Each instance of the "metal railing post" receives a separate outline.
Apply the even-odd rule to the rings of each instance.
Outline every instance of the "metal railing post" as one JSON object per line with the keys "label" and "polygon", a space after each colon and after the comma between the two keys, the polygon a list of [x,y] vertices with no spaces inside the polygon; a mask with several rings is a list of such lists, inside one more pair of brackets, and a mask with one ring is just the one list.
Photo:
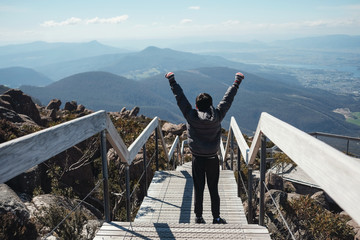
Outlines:
{"label": "metal railing post", "polygon": [[347,149],[346,154],[349,155],[349,142],[350,140],[348,138],[347,143]]}
{"label": "metal railing post", "polygon": [[262,135],[261,140],[261,152],[260,171],[260,200],[259,205],[260,203],[259,210],[259,225],[264,226],[265,208],[265,185],[264,187],[266,168],[266,136],[264,135]]}
{"label": "metal railing post", "polygon": [[248,223],[251,224],[253,223],[253,214],[252,199],[252,195],[253,191],[252,186],[253,182],[252,167],[253,166],[248,166]]}
{"label": "metal railing post", "polygon": [[147,180],[147,170],[146,155],[146,146],[144,143],[143,150],[143,155],[144,171],[144,178],[145,182],[144,191],[144,196],[147,196],[147,189],[148,185]]}
{"label": "metal railing post", "polygon": [[173,170],[175,170],[176,165],[175,161],[176,163],[176,158],[174,153],[172,157],[173,163]]}
{"label": "metal railing post", "polygon": [[230,162],[231,166],[230,164],[230,169],[233,170],[233,166],[234,152],[234,136],[232,128],[230,131]]}
{"label": "metal railing post", "polygon": [[127,163],[126,168],[126,175],[125,173],[126,181],[126,205],[127,217],[127,221],[130,222],[131,220],[130,212],[131,208],[130,203],[130,179],[129,166]]}
{"label": "metal railing post", "polygon": [[156,171],[159,171],[159,159],[158,155],[159,151],[158,142],[158,133],[156,128],[155,133],[155,151]]}
{"label": "metal railing post", "polygon": [[108,168],[106,142],[106,134],[104,129],[102,132],[101,130],[101,154],[102,162],[103,182],[103,187],[104,207],[104,213],[106,223],[111,221],[110,217],[109,196],[108,177]]}
{"label": "metal railing post", "polygon": [[176,163],[176,167],[180,165],[181,165],[181,163],[179,159],[180,155],[179,154],[179,148],[177,143],[177,150],[176,148],[177,154]]}
{"label": "metal railing post", "polygon": [[238,185],[237,183],[238,189],[238,197],[240,197],[240,190],[241,192],[240,186],[241,170],[241,154],[239,146],[237,149],[237,169]]}

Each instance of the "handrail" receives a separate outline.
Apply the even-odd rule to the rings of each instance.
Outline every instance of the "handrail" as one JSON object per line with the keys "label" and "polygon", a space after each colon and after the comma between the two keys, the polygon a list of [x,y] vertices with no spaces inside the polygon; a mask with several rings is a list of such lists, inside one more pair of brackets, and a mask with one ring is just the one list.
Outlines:
{"label": "handrail", "polygon": [[[313,132],[309,134],[316,137],[317,138],[319,136],[325,137],[333,139],[335,138],[338,139],[347,140],[346,150],[346,154],[349,155],[350,141],[353,141],[360,142],[360,138],[356,137],[352,137],[339,135],[326,133],[318,132]],[[352,152],[353,156],[359,157],[358,153],[353,153]]]}
{"label": "handrail", "polygon": [[237,123],[234,117],[231,117],[230,125],[228,133],[227,141],[226,142],[225,149],[221,140],[220,143],[220,147],[221,155],[222,159],[226,159],[230,146],[231,136],[231,132],[233,133],[238,146],[239,147],[244,160],[247,165],[248,163],[248,156],[249,148]]}
{"label": "handrail", "polygon": [[[225,148],[221,140],[221,156],[225,161],[232,137],[235,137],[239,150],[249,168],[252,168],[261,145],[265,146],[264,141],[265,137],[269,138],[276,145],[304,170],[307,174],[311,176],[321,188],[325,190],[356,222],[360,223],[360,206],[357,201],[360,197],[360,191],[356,191],[360,183],[360,163],[358,159],[348,156],[323,142],[296,128],[266,113],[262,113],[250,149],[248,146],[234,118],[231,118],[229,133]],[[144,145],[155,129],[160,136],[161,141],[168,163],[175,150],[175,146],[179,146],[179,138],[177,137],[168,154],[158,118],[154,118],[132,144],[127,148],[117,131],[110,118],[104,110],[31,134],[0,144],[0,183],[5,182],[15,176],[96,134],[107,129],[106,137],[123,162],[130,166],[136,155]],[[341,189],[341,194],[336,193]],[[13,159],[17,160],[16,165]]]}
{"label": "handrail", "polygon": [[316,136],[322,136],[341,139],[347,140],[358,141],[360,142],[360,138],[356,137],[342,136],[343,135],[332,134],[320,132],[313,132],[308,134],[311,134],[309,135]]}
{"label": "handrail", "polygon": [[[261,115],[249,155],[249,164],[253,164],[256,156],[260,147],[261,138],[265,136],[271,140],[276,145],[285,153],[315,181],[328,195],[358,223],[360,223],[360,205],[357,203],[360,198],[360,192],[358,188],[360,184],[360,161],[341,152],[321,141],[298,129],[274,117],[264,111]],[[342,194],[338,194],[340,190]]]}
{"label": "handrail", "polygon": [[170,159],[179,143],[179,136],[177,136],[174,141],[170,149],[168,154],[168,158]]}
{"label": "handrail", "polygon": [[[154,118],[143,131],[137,139],[127,148],[117,131],[106,111],[102,110],[83,117],[66,122],[53,127],[42,130],[13,140],[0,144],[0,163],[2,167],[0,169],[0,183],[6,182],[10,179],[48,159],[106,129],[107,131],[107,138],[110,143],[123,162],[125,162],[130,165],[145,142],[156,128],[161,139],[161,143],[165,152],[165,156],[169,162],[169,156],[167,152],[166,146],[159,123],[158,117]],[[14,165],[14,159],[18,161]]]}
{"label": "handrail", "polygon": [[[105,119],[106,115],[106,111],[98,111],[98,112],[73,120],[61,124],[50,128],[46,129],[0,144],[0,183],[6,182],[10,179],[31,168],[73,146],[101,131],[106,128],[106,124]],[[13,162],[15,158],[17,162]]]}
{"label": "handrail", "polygon": [[[103,173],[104,195],[104,213],[106,222],[110,221],[108,186],[108,176],[106,150],[106,139],[108,140],[120,158],[122,162],[127,163],[126,170],[127,220],[130,221],[130,194],[129,167],[132,163],[137,153],[143,148],[145,153],[145,144],[155,130],[156,144],[156,159],[158,154],[157,138],[160,136],[161,141],[167,162],[170,162],[174,150],[168,154],[158,117],[154,118],[131,145],[127,148],[108,115],[105,111],[102,110],[86,116],[63,123],[13,140],[0,144],[0,179],[0,183],[5,182],[25,171],[45,161],[71,147],[83,141],[100,132],[101,142],[101,149]],[[177,137],[175,145],[179,145],[179,141]]]}
{"label": "handrail", "polygon": [[[356,177],[360,175],[360,161],[356,158],[348,156],[323,142],[300,130],[274,117],[267,113],[263,112],[261,116],[250,148],[249,149],[244,138],[234,118],[231,118],[230,126],[225,148],[221,140],[220,151],[222,158],[225,162],[229,150],[232,139],[234,136],[245,163],[248,165],[250,172],[255,162],[255,159],[258,154],[263,137],[266,136],[286,154],[300,167],[309,175],[313,178],[320,187],[329,194],[331,198],[337,202],[356,222],[360,223],[360,205],[357,203],[360,198],[360,191],[356,191],[360,183],[360,178]],[[337,194],[340,189],[342,194]],[[353,140],[359,140],[356,138],[350,138]],[[320,133],[319,135],[329,135]]]}

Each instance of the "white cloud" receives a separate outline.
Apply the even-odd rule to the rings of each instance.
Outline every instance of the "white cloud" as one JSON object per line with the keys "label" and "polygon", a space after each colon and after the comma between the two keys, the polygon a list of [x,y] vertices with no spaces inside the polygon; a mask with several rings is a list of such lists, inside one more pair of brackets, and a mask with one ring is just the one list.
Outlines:
{"label": "white cloud", "polygon": [[108,18],[102,18],[96,17],[91,19],[85,20],[79,19],[81,18],[72,17],[64,21],[58,22],[52,20],[46,21],[41,24],[41,26],[46,27],[56,27],[61,26],[74,25],[83,23],[88,24],[116,24],[121,23],[126,21],[129,17],[128,15],[121,15],[123,16],[119,16]]}
{"label": "white cloud", "polygon": [[100,18],[96,17],[92,19],[87,20],[86,23],[89,24],[117,24],[123,22],[127,20],[129,16],[127,15],[121,15],[123,16],[118,16],[110,18]]}
{"label": "white cloud", "polygon": [[80,23],[82,20],[80,18],[72,17],[64,21],[58,22],[52,21],[54,20],[46,21],[45,22],[41,24],[41,26],[46,27],[64,26],[69,25],[74,25]]}
{"label": "white cloud", "polygon": [[181,20],[180,24],[187,24],[192,22],[194,20],[190,19],[184,19],[182,20]]}
{"label": "white cloud", "polygon": [[190,6],[189,9],[192,10],[200,10],[200,6]]}

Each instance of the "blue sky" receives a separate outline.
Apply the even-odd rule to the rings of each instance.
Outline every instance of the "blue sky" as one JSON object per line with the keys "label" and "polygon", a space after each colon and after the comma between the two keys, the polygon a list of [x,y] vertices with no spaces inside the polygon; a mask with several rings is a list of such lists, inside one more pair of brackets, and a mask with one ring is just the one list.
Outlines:
{"label": "blue sky", "polygon": [[268,41],[310,36],[336,34],[360,35],[360,1],[350,0],[337,1],[329,0],[267,0],[241,1],[237,0],[221,1],[197,0],[193,1],[157,0],[134,0],[130,1],[116,0],[97,1],[87,0],[0,0],[0,45],[37,41],[60,42],[81,42],[95,40],[105,43],[136,42],[151,42],[188,41],[244,41],[255,40]]}

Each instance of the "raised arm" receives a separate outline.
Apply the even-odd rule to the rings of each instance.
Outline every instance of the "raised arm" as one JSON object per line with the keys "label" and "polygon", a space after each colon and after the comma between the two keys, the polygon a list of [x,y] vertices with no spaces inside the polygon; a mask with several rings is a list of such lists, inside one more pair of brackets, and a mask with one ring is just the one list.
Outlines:
{"label": "raised arm", "polygon": [[174,73],[170,72],[165,75],[165,76],[169,81],[169,83],[171,87],[171,89],[176,99],[178,105],[182,113],[187,120],[187,116],[192,109],[192,107],[188,100],[184,94],[182,89],[179,84],[175,81],[175,78]]}
{"label": "raised arm", "polygon": [[235,76],[235,80],[233,84],[229,87],[224,96],[220,102],[217,107],[218,111],[219,111],[220,119],[223,120],[233,101],[238,89],[240,84],[244,78],[244,76],[242,73],[238,72]]}

